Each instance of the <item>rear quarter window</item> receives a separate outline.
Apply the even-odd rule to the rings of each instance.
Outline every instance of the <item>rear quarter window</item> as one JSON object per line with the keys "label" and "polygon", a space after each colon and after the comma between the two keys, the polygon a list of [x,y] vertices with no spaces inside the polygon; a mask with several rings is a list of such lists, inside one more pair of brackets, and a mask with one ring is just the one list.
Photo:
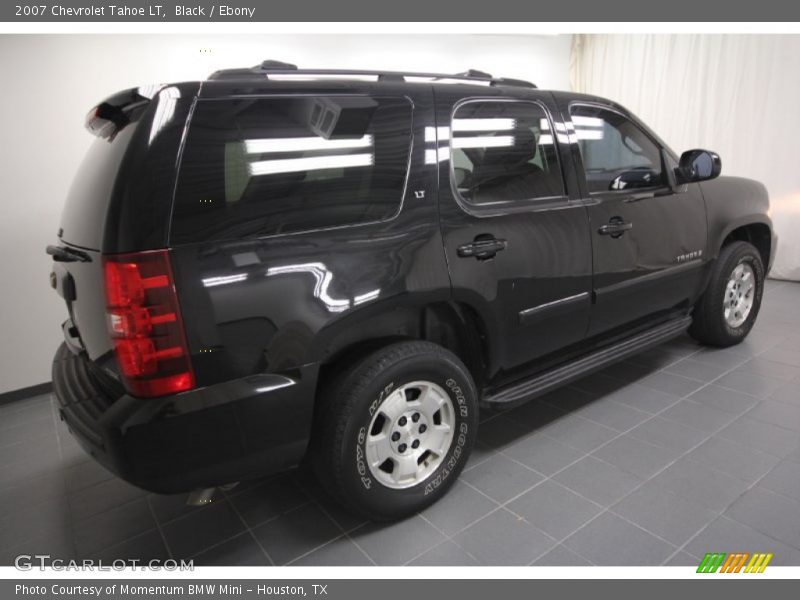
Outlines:
{"label": "rear quarter window", "polygon": [[199,101],[192,118],[181,163],[176,191],[171,240],[173,244],[274,235],[387,220],[400,210],[408,167],[411,138],[412,105],[407,98],[376,98],[357,96],[306,96]]}

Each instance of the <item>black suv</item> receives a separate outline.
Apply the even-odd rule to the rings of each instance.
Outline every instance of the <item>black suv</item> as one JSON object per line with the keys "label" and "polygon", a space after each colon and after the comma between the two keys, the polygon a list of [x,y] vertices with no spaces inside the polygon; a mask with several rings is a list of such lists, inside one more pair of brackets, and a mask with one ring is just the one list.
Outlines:
{"label": "black suv", "polygon": [[741,342],[754,324],[775,246],[765,186],[752,180],[720,176],[720,158],[712,152],[692,149],[679,157],[639,119],[614,102],[587,95],[539,90],[532,84],[472,71],[458,75],[310,70],[268,60],[257,68],[217,71],[207,81],[128,89],[103,101],[87,115],[87,129],[97,137],[69,193],[53,255],[52,284],[67,303],[69,318],[53,366],[53,384],[63,418],[88,453],[125,480],[158,493],[202,490],[287,469],[309,459],[326,488],[345,505],[373,519],[391,519],[419,510],[442,496],[461,472],[476,438],[479,406],[512,406],[687,331],[700,342],[723,347]]}

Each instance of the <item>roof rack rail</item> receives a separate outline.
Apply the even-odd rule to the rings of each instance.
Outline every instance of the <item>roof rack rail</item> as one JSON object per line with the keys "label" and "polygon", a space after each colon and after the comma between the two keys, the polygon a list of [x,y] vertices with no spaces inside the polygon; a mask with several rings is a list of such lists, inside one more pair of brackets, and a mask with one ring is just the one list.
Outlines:
{"label": "roof rack rail", "polygon": [[402,82],[409,78],[426,78],[436,80],[461,80],[465,82],[485,82],[492,86],[510,86],[536,88],[535,84],[524,80],[507,78],[495,78],[490,74],[482,71],[471,69],[461,73],[449,74],[422,72],[339,69],[300,69],[294,64],[273,60],[267,60],[251,68],[227,69],[216,71],[209,76],[209,80],[229,80],[262,77],[269,78],[270,75],[325,76],[359,77],[368,76],[377,77],[378,82]]}

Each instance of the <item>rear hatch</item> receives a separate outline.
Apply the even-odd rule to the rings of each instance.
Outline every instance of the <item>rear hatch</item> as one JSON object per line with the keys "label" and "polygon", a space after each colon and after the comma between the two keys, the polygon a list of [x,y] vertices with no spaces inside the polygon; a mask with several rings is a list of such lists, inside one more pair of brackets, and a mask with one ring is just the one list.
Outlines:
{"label": "rear hatch", "polygon": [[68,194],[62,214],[57,243],[46,250],[54,259],[51,283],[65,301],[69,314],[69,320],[63,324],[66,344],[73,353],[85,354],[111,374],[116,374],[117,369],[107,325],[102,256],[109,212],[124,160],[135,138],[150,100],[142,88],[133,88],[119,93],[105,100],[92,109],[86,117],[86,129],[96,137],[76,174]]}
{"label": "rear hatch", "polygon": [[186,122],[199,85],[195,83],[129,89],[108,98],[89,112],[85,126],[96,138],[77,173],[65,203],[57,244],[47,247],[54,260],[52,284],[65,301],[70,315],[63,326],[66,346],[100,378],[114,377],[134,397],[153,397],[173,394],[193,388],[194,379],[167,247],[168,225],[174,187],[176,160]]}

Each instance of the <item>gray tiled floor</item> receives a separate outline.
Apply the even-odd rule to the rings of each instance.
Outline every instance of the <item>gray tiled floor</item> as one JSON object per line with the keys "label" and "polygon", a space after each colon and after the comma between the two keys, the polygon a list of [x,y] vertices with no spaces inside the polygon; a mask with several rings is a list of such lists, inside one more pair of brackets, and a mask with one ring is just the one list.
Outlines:
{"label": "gray tiled floor", "polygon": [[486,415],[477,447],[460,481],[442,502],[399,524],[368,524],[333,505],[306,472],[298,471],[238,486],[204,508],[186,508],[183,496],[150,495],[117,479],[88,459],[58,421],[48,396],[0,406],[0,564],[9,564],[17,554],[45,554],[68,558],[194,558],[196,564],[297,565],[447,564],[460,565],[697,564],[705,551],[773,551],[775,564],[800,565],[800,320],[800,284],[770,281],[757,327],[743,344],[726,350],[706,349],[683,337],[506,413]]}

